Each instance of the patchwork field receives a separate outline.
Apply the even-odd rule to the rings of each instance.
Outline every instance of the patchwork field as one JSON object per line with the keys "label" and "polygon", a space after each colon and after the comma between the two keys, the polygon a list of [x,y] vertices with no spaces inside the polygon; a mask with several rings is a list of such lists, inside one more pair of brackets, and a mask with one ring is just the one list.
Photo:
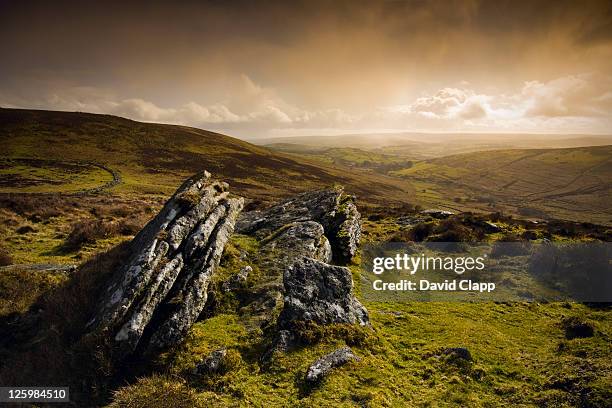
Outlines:
{"label": "patchwork field", "polygon": [[435,205],[444,199],[447,207],[460,209],[471,208],[509,212],[526,217],[571,219],[602,224],[612,225],[612,146],[559,149],[506,150],[448,156],[416,163],[413,167],[390,173],[410,180],[417,188],[417,195],[423,202]]}

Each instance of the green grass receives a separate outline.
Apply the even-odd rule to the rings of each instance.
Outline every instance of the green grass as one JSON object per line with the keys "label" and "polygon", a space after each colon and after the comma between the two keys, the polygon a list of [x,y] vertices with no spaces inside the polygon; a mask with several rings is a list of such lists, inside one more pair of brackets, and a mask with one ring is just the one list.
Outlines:
{"label": "green grass", "polygon": [[410,168],[393,172],[395,176],[409,179],[415,188],[419,202],[429,205],[441,205],[462,210],[473,209],[484,211],[503,211],[508,213],[537,218],[548,217],[612,225],[612,208],[609,203],[612,198],[612,190],[606,180],[612,179],[612,146],[598,146],[562,149],[505,150],[463,154],[438,158],[420,162]]}
{"label": "green grass", "polygon": [[18,160],[14,161],[3,159],[0,163],[0,177],[7,181],[3,182],[2,191],[10,193],[20,192],[25,193],[50,192],[72,193],[97,187],[113,180],[111,175],[102,169],[87,164],[67,163],[71,168],[67,170],[64,166],[53,163],[23,163]]}
{"label": "green grass", "polygon": [[[611,392],[612,371],[608,336],[612,327],[608,312],[593,311],[581,305],[541,304],[511,304],[425,303],[364,303],[370,312],[373,328],[371,345],[352,347],[362,360],[336,370],[320,387],[311,390],[304,387],[303,377],[309,365],[318,357],[344,344],[341,340],[333,339],[277,357],[271,368],[261,368],[256,360],[260,337],[257,333],[249,333],[236,315],[219,315],[195,325],[186,343],[170,360],[170,372],[188,379],[188,387],[208,398],[212,388],[219,400],[216,406],[232,406],[239,404],[258,406],[354,406],[361,403],[367,406],[468,406],[484,407],[505,406],[579,406],[581,391],[596,406],[603,406]],[[213,380],[206,380],[207,388],[201,385],[203,379],[187,375],[195,365],[212,351],[223,346],[240,352],[240,362],[232,371]],[[596,326],[597,336],[586,339],[565,340],[559,322],[569,316],[585,317]],[[464,367],[458,367],[436,356],[446,347],[468,347],[475,361]],[[130,388],[138,390],[138,384]]]}

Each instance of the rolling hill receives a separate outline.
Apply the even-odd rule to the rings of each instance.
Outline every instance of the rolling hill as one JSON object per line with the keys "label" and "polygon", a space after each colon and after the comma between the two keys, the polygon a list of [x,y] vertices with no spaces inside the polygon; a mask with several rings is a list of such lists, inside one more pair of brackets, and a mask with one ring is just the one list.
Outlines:
{"label": "rolling hill", "polygon": [[120,173],[121,182],[108,191],[119,194],[147,194],[168,195],[185,177],[202,170],[207,170],[214,175],[231,183],[232,191],[249,198],[265,201],[292,193],[337,183],[344,185],[364,202],[374,204],[411,201],[415,193],[408,182],[389,177],[283,154],[224,135],[190,127],[138,122],[114,116],[83,113],[9,109],[0,109],[0,142],[4,148],[0,167],[0,192],[73,192],[112,180],[112,174],[101,170],[101,166]]}
{"label": "rolling hill", "polygon": [[438,204],[445,200],[448,207],[460,209],[468,208],[493,209],[535,218],[556,218],[592,222],[609,225],[612,221],[612,145],[559,149],[515,149],[453,155],[419,162],[410,168],[391,173],[409,179],[417,188],[420,201]]}

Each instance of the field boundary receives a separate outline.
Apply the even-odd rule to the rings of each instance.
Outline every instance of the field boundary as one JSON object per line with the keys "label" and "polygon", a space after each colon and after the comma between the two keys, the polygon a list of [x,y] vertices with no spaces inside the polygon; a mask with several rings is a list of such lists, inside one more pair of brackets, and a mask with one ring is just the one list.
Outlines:
{"label": "field boundary", "polygon": [[18,194],[49,195],[53,195],[57,194],[79,196],[92,194],[96,194],[109,189],[122,183],[122,178],[120,172],[102,163],[86,160],[83,161],[75,160],[46,159],[32,158],[9,157],[4,160],[11,161],[16,161],[25,163],[60,164],[70,164],[75,165],[90,166],[98,168],[108,173],[112,176],[112,180],[96,187],[69,192],[20,192],[2,193],[5,194]]}

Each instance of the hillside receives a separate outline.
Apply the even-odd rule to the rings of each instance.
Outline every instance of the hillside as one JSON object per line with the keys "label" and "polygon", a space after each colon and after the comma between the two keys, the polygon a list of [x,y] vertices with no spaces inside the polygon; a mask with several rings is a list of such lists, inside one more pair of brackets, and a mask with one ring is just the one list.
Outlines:
{"label": "hillside", "polygon": [[299,152],[307,147],[318,149],[327,148],[341,148],[349,146],[374,153],[398,157],[410,160],[421,160],[457,154],[483,151],[517,149],[546,149],[612,145],[612,135],[538,134],[472,133],[376,133],[374,134],[352,134],[331,136],[281,137],[258,139],[253,139],[253,143],[287,151],[294,150]]}
{"label": "hillside", "polygon": [[457,209],[472,208],[503,211],[533,218],[556,218],[592,222],[609,225],[612,221],[612,146],[596,146],[561,149],[517,149],[455,155],[419,162],[410,168],[390,173],[408,179],[417,187],[419,201],[436,205],[445,200],[448,207]]}
{"label": "hillside", "polygon": [[[415,202],[426,207],[438,207],[460,211],[500,211],[524,218],[555,218],[609,225],[612,221],[612,207],[609,203],[612,196],[612,145],[554,148],[506,149],[490,150],[499,144],[469,144],[464,137],[447,143],[430,142],[419,145],[415,142],[407,142],[394,146],[384,146],[384,138],[379,149],[363,146],[359,148],[317,147],[306,144],[279,143],[267,145],[272,149],[304,156],[324,162],[340,163],[359,168],[367,168],[375,172],[401,178],[409,182],[416,190]],[[597,143],[606,138],[567,138],[556,140],[549,140],[549,144]],[[537,137],[531,144],[538,145],[546,141]],[[452,154],[453,152],[466,150],[471,152]],[[447,153],[441,157],[437,150]],[[472,152],[477,147],[483,151]]]}
{"label": "hillside", "polygon": [[[205,169],[231,183],[233,191],[246,197],[265,201],[291,193],[337,183],[342,184],[367,203],[406,202],[414,193],[408,183],[392,178],[325,164],[279,153],[225,135],[183,126],[143,123],[112,116],[83,113],[6,109],[0,109],[0,142],[4,148],[0,170],[3,180],[0,184],[0,192],[72,192],[111,180],[113,176],[92,165],[104,165],[120,173],[122,182],[109,191],[117,193],[140,193],[165,195],[174,190],[179,181],[192,174]],[[31,159],[38,159],[40,163],[34,163]],[[27,164],[21,159],[30,159]]]}
{"label": "hillside", "polygon": [[277,143],[264,146],[278,152],[283,152],[296,154],[310,159],[321,160],[326,163],[330,163],[340,165],[368,169],[383,174],[393,170],[397,170],[410,167],[413,163],[400,155],[381,153],[375,150],[368,150],[351,147],[320,147],[305,145],[286,143]]}

